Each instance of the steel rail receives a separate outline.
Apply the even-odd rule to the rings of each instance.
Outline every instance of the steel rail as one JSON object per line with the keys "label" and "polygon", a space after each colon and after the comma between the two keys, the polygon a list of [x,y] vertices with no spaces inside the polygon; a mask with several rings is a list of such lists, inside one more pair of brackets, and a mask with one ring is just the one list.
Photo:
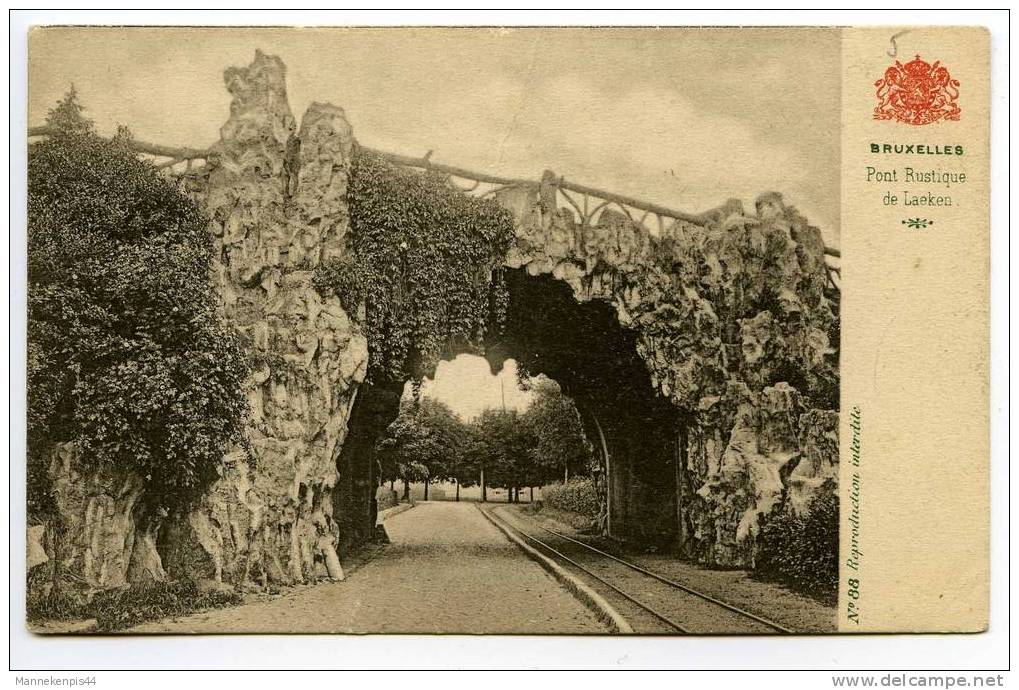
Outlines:
{"label": "steel rail", "polygon": [[691,635],[691,631],[648,605],[642,602],[584,566],[564,554],[545,542],[512,525],[502,517],[496,516],[494,510],[485,511],[509,529],[553,554],[559,558],[577,568],[613,590],[618,594],[681,633]]}
{"label": "steel rail", "polygon": [[716,598],[698,591],[690,587],[599,549],[581,541],[547,528],[541,525],[534,525],[541,529],[558,537],[577,544],[591,551],[620,563],[634,570],[661,582],[686,592],[724,608],[730,611],[744,616],[780,632],[795,635],[795,631],[745,610]]}

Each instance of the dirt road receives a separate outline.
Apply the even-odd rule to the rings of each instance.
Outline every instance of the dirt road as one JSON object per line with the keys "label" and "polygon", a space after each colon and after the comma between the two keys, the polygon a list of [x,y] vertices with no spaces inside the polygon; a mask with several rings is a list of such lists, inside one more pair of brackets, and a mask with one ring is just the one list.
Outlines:
{"label": "dirt road", "polygon": [[472,503],[431,502],[394,516],[384,523],[393,543],[372,561],[354,572],[343,582],[322,584],[277,599],[198,614],[184,618],[147,623],[127,631],[141,633],[361,633],[384,632],[427,633],[518,633],[605,634],[608,629],[544,570],[528,558],[481,515]]}

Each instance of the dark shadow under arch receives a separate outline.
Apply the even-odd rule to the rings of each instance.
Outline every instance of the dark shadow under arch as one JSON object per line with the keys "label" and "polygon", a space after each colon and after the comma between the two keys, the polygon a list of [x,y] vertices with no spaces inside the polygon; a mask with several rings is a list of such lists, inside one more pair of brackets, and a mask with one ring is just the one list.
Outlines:
{"label": "dark shadow under arch", "polygon": [[[532,276],[520,268],[505,270],[509,301],[504,329],[488,338],[485,356],[495,373],[512,357],[528,375],[544,374],[558,382],[565,393],[577,402],[586,431],[601,462],[600,484],[608,493],[605,529],[615,538],[659,548],[675,543],[679,531],[677,486],[685,484],[677,473],[683,423],[673,405],[658,393],[636,348],[636,333],[620,325],[614,306],[602,300],[578,302],[568,284],[548,275]],[[371,537],[375,520],[374,497],[377,474],[374,445],[398,412],[402,383],[386,385],[361,384],[351,415],[346,439],[337,457],[339,478],[334,496],[334,518],[339,524],[343,551]]]}

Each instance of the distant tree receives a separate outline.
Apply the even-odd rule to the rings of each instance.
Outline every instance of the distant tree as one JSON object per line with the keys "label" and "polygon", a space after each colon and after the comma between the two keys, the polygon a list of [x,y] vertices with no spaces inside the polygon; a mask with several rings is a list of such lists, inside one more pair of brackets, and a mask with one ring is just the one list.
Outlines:
{"label": "distant tree", "polygon": [[430,481],[443,480],[455,483],[457,501],[462,487],[482,483],[482,499],[486,499],[487,487],[506,488],[511,500],[519,500],[519,489],[543,485],[554,479],[587,474],[591,460],[591,447],[584,434],[576,407],[555,382],[542,378],[534,382],[535,401],[526,411],[486,409],[471,424],[464,423],[446,404],[431,398],[402,401],[400,413],[378,445],[382,481],[404,481],[404,499],[409,498],[409,483],[424,481],[426,500]]}
{"label": "distant tree", "polygon": [[523,415],[523,421],[530,429],[536,442],[531,451],[533,462],[532,469],[534,476],[528,486],[540,485],[554,478],[562,477],[567,482],[570,476],[588,474],[592,460],[592,447],[585,435],[578,411],[572,399],[563,394],[558,384],[548,378],[538,378],[531,386],[534,396],[533,401]]}
{"label": "distant tree", "polygon": [[[484,465],[485,444],[478,428],[474,423],[468,423],[463,425],[463,440],[458,459],[456,471],[457,495],[461,487],[469,487],[482,484],[482,469]],[[485,500],[486,488],[482,485],[482,499]]]}
{"label": "distant tree", "polygon": [[465,426],[459,418],[444,402],[425,397],[418,402],[410,401],[403,402],[397,418],[389,427],[378,445],[383,481],[398,479],[404,482],[404,499],[409,499],[409,484],[413,482],[424,482],[426,501],[430,482],[436,479],[446,479],[456,481],[457,471],[466,433]]}
{"label": "distant tree", "polygon": [[428,436],[427,431],[412,414],[406,414],[402,411],[387,429],[385,434],[377,444],[378,459],[382,469],[381,476],[384,481],[398,480],[403,483],[403,500],[410,500],[410,483],[427,480],[428,476],[428,468],[418,459],[433,452],[429,447],[433,440]]}
{"label": "distant tree", "polygon": [[30,514],[50,511],[47,475],[48,454],[54,443],[74,441],[85,466],[116,472],[132,472],[145,481],[145,506],[171,508],[195,497],[222,472],[222,460],[230,444],[240,441],[247,407],[243,387],[248,368],[236,334],[221,322],[210,277],[213,248],[206,220],[198,206],[171,181],[129,150],[126,132],[110,141],[96,135],[72,89],[49,114],[50,137],[29,147],[28,166],[28,423]]}
{"label": "distant tree", "polygon": [[60,134],[68,134],[85,135],[94,133],[92,121],[84,117],[84,108],[78,98],[77,90],[72,83],[69,90],[61,100],[47,114],[47,125]]}
{"label": "distant tree", "polygon": [[522,422],[521,415],[515,410],[486,409],[474,422],[478,439],[477,456],[485,469],[486,485],[505,488],[509,491],[509,500],[513,500],[519,487],[527,486],[528,479],[533,475],[531,450],[534,445],[534,437],[529,428]]}
{"label": "distant tree", "polygon": [[437,480],[451,481],[457,484],[457,498],[459,494],[458,472],[464,446],[466,432],[465,425],[456,413],[446,404],[433,398],[425,397],[420,400],[416,410],[418,423],[424,427],[432,440],[429,448],[431,455],[420,460],[429,468],[429,478],[425,483],[425,499],[428,499],[428,483]]}

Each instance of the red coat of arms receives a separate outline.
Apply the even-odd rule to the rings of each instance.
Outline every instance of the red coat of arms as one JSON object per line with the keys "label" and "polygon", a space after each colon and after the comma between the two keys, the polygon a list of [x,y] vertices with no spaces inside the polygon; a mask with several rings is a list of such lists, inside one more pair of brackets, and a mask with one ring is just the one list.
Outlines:
{"label": "red coat of arms", "polygon": [[874,120],[893,120],[913,125],[924,125],[941,120],[959,120],[961,112],[957,102],[960,82],[952,78],[947,68],[937,61],[932,64],[922,60],[918,54],[915,59],[905,64],[897,61],[885,71],[884,77],[875,83],[879,103],[874,110]]}

